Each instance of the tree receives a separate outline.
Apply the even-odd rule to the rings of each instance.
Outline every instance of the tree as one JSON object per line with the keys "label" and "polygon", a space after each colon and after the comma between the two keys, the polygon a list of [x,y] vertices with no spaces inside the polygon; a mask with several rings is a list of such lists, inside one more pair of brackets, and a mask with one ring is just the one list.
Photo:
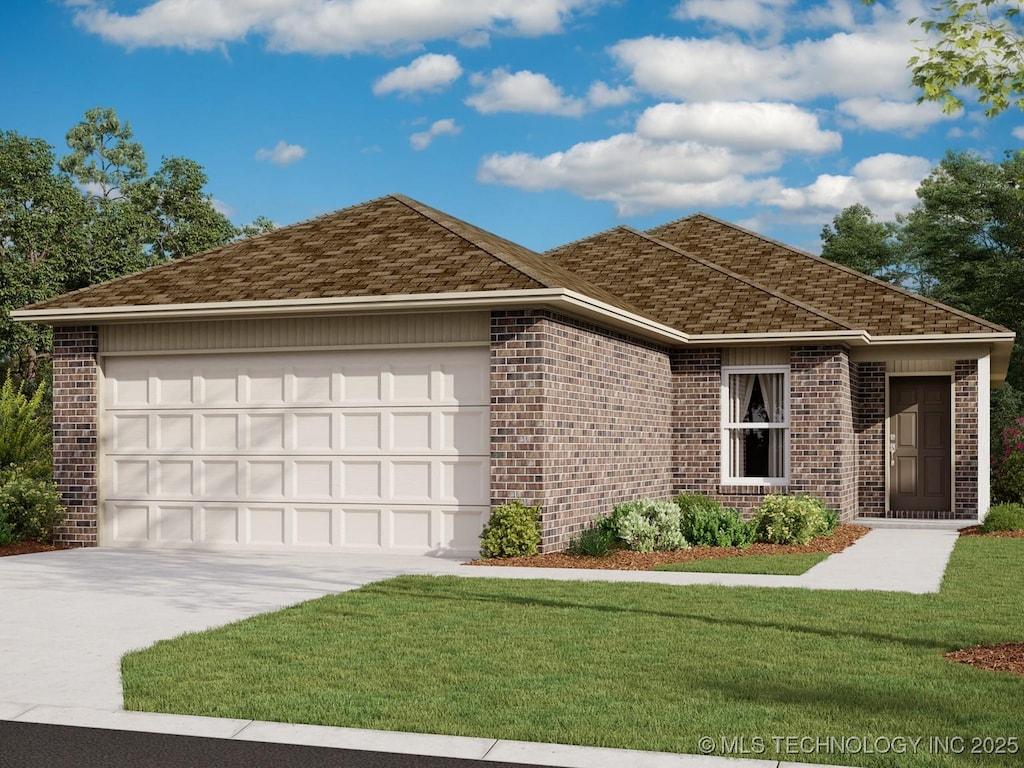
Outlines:
{"label": "tree", "polygon": [[1024,196],[1016,180],[1024,176],[1024,155],[1009,153],[1002,163],[993,163],[973,153],[949,152],[918,187],[919,202],[908,215],[891,222],[877,222],[868,207],[850,206],[822,229],[823,256],[895,282],[1016,331],[1018,336],[1007,380],[1017,389],[1024,389],[1024,269]]}
{"label": "tree", "polygon": [[[1024,31],[1021,27],[1022,2],[998,2],[994,0],[943,0],[932,9],[939,14],[934,18],[912,18],[909,23],[918,25],[930,38],[930,42],[909,60],[913,84],[922,91],[919,100],[941,102],[946,113],[953,113],[963,108],[963,102],[954,91],[962,87],[977,90],[979,103],[986,106],[986,116],[994,117],[1014,105],[1024,111]],[[876,0],[862,0],[867,5],[875,4]]]}
{"label": "tree", "polygon": [[69,153],[56,162],[53,148],[45,141],[0,130],[0,366],[15,370],[23,379],[39,378],[53,338],[48,328],[12,322],[9,310],[71,290],[124,275],[163,261],[195,253],[274,228],[264,217],[238,229],[215,206],[205,188],[207,177],[200,164],[183,157],[164,158],[154,175],[148,175],[145,152],[134,136],[129,123],[120,120],[113,109],[93,108],[67,134]]}

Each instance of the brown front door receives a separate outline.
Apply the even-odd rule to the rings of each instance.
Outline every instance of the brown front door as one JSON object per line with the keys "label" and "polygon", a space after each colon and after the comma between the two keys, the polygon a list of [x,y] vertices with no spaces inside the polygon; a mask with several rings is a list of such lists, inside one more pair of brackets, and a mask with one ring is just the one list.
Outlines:
{"label": "brown front door", "polygon": [[889,416],[889,498],[891,512],[924,511],[947,512],[951,509],[950,475],[951,471],[951,415],[950,380],[946,377],[894,377],[890,379]]}

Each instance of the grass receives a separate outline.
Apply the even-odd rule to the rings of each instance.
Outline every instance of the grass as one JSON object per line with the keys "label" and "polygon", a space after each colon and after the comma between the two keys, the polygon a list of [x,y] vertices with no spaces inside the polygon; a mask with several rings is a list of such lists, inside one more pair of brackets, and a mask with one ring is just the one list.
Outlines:
{"label": "grass", "polygon": [[941,653],[966,646],[1024,639],[1024,540],[971,537],[958,542],[940,594],[929,595],[616,583],[496,580],[411,576],[389,580],[198,634],[187,635],[126,656],[122,665],[126,709],[695,753],[701,737],[726,738],[766,739],[767,751],[747,757],[869,766],[1019,765],[1020,756],[945,754],[924,747],[916,754],[777,753],[771,737],[893,737],[953,738],[1024,737],[1020,715],[1024,679],[947,662]]}
{"label": "grass", "polygon": [[738,557],[717,558],[706,560],[693,560],[675,563],[656,565],[651,569],[657,571],[671,571],[717,573],[763,574],[780,575],[800,575],[827,558],[830,553],[807,553],[784,555],[757,555]]}

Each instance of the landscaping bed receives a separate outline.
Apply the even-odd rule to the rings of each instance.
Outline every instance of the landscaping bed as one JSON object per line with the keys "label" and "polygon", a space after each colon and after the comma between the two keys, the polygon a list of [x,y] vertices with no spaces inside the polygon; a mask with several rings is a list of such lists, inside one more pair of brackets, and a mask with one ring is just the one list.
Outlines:
{"label": "landscaping bed", "polygon": [[28,554],[60,550],[66,548],[62,546],[31,541],[23,541],[4,546],[0,546],[0,557]]}
{"label": "landscaping bed", "polygon": [[691,561],[752,556],[799,554],[806,554],[823,552],[832,554],[841,552],[869,531],[867,527],[852,525],[839,525],[831,536],[821,536],[806,544],[795,544],[787,545],[755,543],[744,548],[730,547],[696,547],[685,549],[644,553],[623,549],[613,551],[603,557],[593,557],[569,554],[565,552],[519,557],[479,559],[466,564],[477,566],[496,566],[630,570],[649,570],[658,565]]}

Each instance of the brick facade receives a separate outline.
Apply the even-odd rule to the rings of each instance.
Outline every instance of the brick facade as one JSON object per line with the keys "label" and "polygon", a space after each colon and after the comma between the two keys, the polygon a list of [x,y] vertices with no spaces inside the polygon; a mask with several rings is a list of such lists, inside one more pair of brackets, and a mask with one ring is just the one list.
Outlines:
{"label": "brick facade", "polygon": [[574,534],[619,502],[644,496],[663,499],[673,491],[673,404],[670,359],[666,350],[579,321],[540,310],[492,312],[492,364],[491,463],[492,503],[497,504],[517,498],[543,507],[542,552],[564,548]]}
{"label": "brick facade", "polygon": [[886,485],[885,481],[886,443],[886,417],[885,412],[886,366],[884,362],[852,363],[855,400],[855,427],[859,460],[858,465],[858,492],[860,515],[867,517],[886,517]]}
{"label": "brick facade", "polygon": [[841,347],[823,346],[819,347],[792,347],[790,354],[791,382],[791,444],[790,493],[808,493],[820,498],[846,522],[856,517],[858,506],[857,479],[857,444],[854,422],[851,367],[847,350]]}
{"label": "brick facade", "polygon": [[956,439],[955,444],[954,494],[954,518],[959,519],[978,519],[978,435],[978,369],[977,360],[966,360],[957,360],[954,367],[953,396],[954,419]]}
{"label": "brick facade", "polygon": [[96,546],[98,533],[97,480],[98,436],[97,366],[98,330],[92,326],[58,327],[54,329],[53,374],[53,437],[54,481],[67,509],[67,521],[55,531],[55,542],[69,546]]}

